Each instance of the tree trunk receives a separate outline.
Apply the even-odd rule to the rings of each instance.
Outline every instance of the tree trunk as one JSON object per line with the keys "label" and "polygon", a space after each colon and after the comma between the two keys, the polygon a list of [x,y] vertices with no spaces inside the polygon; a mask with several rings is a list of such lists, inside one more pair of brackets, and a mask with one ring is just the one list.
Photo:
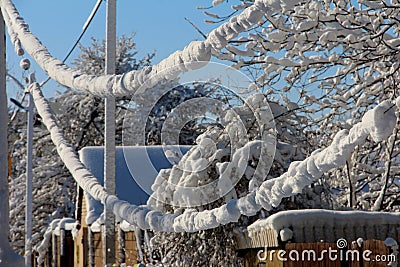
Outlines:
{"label": "tree trunk", "polygon": [[372,208],[373,211],[379,211],[383,209],[384,200],[390,177],[390,174],[392,159],[396,141],[397,140],[398,128],[395,128],[394,132],[390,138],[389,137],[387,152],[388,157],[387,160],[385,167],[385,172],[383,176],[383,183],[382,188]]}

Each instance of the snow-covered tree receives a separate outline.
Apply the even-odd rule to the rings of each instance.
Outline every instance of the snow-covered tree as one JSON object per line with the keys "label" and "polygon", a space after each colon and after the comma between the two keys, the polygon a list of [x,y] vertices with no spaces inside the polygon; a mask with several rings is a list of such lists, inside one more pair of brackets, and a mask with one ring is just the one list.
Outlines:
{"label": "snow-covered tree", "polygon": [[[40,117],[36,115],[34,124],[33,173],[33,230],[34,236],[33,245],[37,244],[50,222],[54,219],[64,217],[74,217],[76,193],[76,184],[61,160],[57,155],[56,148],[51,142],[50,135],[42,123]],[[104,104],[101,98],[75,91],[67,88],[63,93],[51,99],[51,104],[57,115],[58,123],[64,130],[65,135],[70,141],[76,151],[86,146],[95,145],[103,145],[104,137]],[[9,140],[13,158],[13,173],[10,187],[11,193],[10,197],[11,239],[15,250],[22,254],[24,246],[25,192],[26,130],[26,112],[19,112],[9,124]],[[118,39],[117,55],[117,69],[120,73],[145,66],[149,64],[153,54],[149,54],[142,59],[136,59],[137,53],[136,46],[132,36],[122,36]],[[89,47],[81,47],[81,52],[73,64],[89,74],[96,74],[103,73],[104,63],[104,42],[100,45],[98,40],[94,39]],[[117,107],[117,143],[121,145],[123,114],[121,108],[126,101],[121,99]]]}
{"label": "snow-covered tree", "polygon": [[[247,72],[271,103],[277,123],[277,154],[269,177],[283,174],[290,163],[308,156],[316,149],[327,147],[336,133],[343,129],[350,129],[372,107],[385,100],[392,100],[398,96],[399,69],[398,58],[398,3],[383,1],[314,1],[270,1],[263,21],[228,43],[227,48],[213,54],[222,60],[233,62],[233,66]],[[400,198],[399,164],[399,135],[397,126],[389,140],[377,143],[369,142],[355,150],[344,168],[325,173],[321,179],[295,197],[284,201],[277,209],[317,208],[321,207],[337,209],[345,207],[368,210],[393,210],[392,206]],[[207,264],[214,266],[233,266],[241,264],[231,258],[227,259],[217,253],[225,249],[224,255],[231,255],[229,234],[232,229],[251,222],[251,218],[237,224],[193,234],[157,234],[153,240],[161,249],[161,257],[167,265],[192,266]],[[210,8],[204,13],[211,18],[205,22],[218,24],[226,22],[238,10],[247,10],[256,1],[235,1],[232,14],[213,14]],[[216,242],[209,245],[203,236],[211,236],[212,232],[228,243]],[[235,188],[238,195],[247,191],[247,187]],[[165,175],[164,179],[174,179],[173,170]],[[214,172],[204,179],[217,179],[218,173]],[[162,212],[175,210],[160,204]],[[197,241],[190,246],[182,245],[191,240]],[[209,206],[200,206],[197,210],[209,209]],[[226,1],[213,1],[214,6]],[[178,195],[174,190],[171,199]],[[189,178],[181,176],[183,182]],[[262,213],[258,216],[267,216]]]}
{"label": "snow-covered tree", "polygon": [[[156,257],[154,264],[182,266],[240,266],[241,262],[232,252],[234,248],[233,233],[235,229],[246,226],[254,220],[282,209],[309,207],[352,208],[380,210],[390,210],[399,197],[398,160],[398,126],[387,141],[388,128],[391,132],[395,116],[387,101],[398,97],[398,6],[397,2],[359,0],[354,1],[332,0],[277,1],[237,0],[232,7],[234,11],[226,16],[211,13],[210,7],[205,14],[211,18],[208,23],[228,23],[209,34],[206,42],[194,42],[183,51],[175,53],[156,67],[129,74],[129,89],[133,92],[144,83],[144,79],[175,63],[208,60],[211,55],[231,63],[235,67],[246,71],[254,80],[253,93],[248,99],[250,105],[240,105],[231,110],[222,108],[224,114],[219,119],[222,125],[207,125],[206,131],[196,138],[197,145],[169,170],[161,170],[153,186],[154,193],[148,203],[149,207],[162,213],[175,213],[170,216],[135,207],[129,207],[148,215],[139,224],[188,232],[202,228],[220,227],[191,234],[178,234],[156,233],[147,244],[148,254]],[[94,90],[82,76],[73,76],[73,70],[59,68],[55,60],[44,55],[43,59],[49,59],[50,64],[41,64],[45,68],[50,66],[70,79],[65,83],[76,83],[81,89]],[[153,131],[162,121],[151,120],[162,114],[173,114],[161,106],[156,108],[146,130],[147,145],[158,141],[159,130]],[[236,198],[252,193],[254,203],[239,206],[248,210],[239,212],[235,204]],[[296,179],[303,179],[314,183],[292,198],[281,200],[282,196],[288,196],[301,191]],[[160,227],[158,218],[173,218],[173,227]],[[366,137],[367,133],[372,135],[365,145],[356,147],[355,151],[349,156],[360,139]],[[383,116],[387,111],[391,118],[384,121],[391,125],[385,125],[373,116]],[[344,169],[332,169],[315,182],[321,173],[348,161]],[[272,150],[272,140],[267,137],[273,137],[276,142],[276,158]],[[367,118],[353,130],[352,126],[367,114]],[[272,106],[272,113],[267,112],[265,97]],[[125,83],[114,86],[117,91],[124,90]],[[261,127],[255,127],[256,118],[264,122]],[[276,175],[274,192],[269,183]],[[190,188],[204,186],[206,190],[194,191]],[[239,10],[243,10],[240,17],[231,17]],[[271,126],[272,117],[278,123],[276,128]],[[214,0],[213,7],[226,1]],[[382,101],[377,110],[368,111]],[[242,121],[243,129],[238,128],[237,121]],[[306,157],[312,161],[295,162]],[[322,162],[322,166],[316,163],[315,158]],[[140,215],[136,214],[132,218],[138,220]],[[268,167],[269,163],[273,165],[270,173]],[[181,101],[169,98],[164,101]],[[352,128],[349,132],[339,130]],[[96,77],[98,82],[105,77]],[[262,205],[266,210],[258,211]],[[182,71],[188,71],[183,64]],[[369,130],[367,123],[373,124]]]}
{"label": "snow-covered tree", "polygon": [[[276,153],[270,146],[264,153],[272,153],[271,157],[275,156],[275,160],[264,155],[260,160],[260,150],[263,151],[260,140],[262,131],[257,120],[257,112],[262,113],[265,103],[256,95],[252,95],[247,102],[235,107],[230,112],[231,106],[226,107],[226,115],[218,120],[224,125],[210,125],[205,132],[198,137],[196,141],[199,147],[182,158],[180,162],[170,170],[161,173],[153,186],[155,192],[148,203],[155,209],[164,212],[181,212],[188,204],[192,209],[200,211],[219,207],[233,198],[240,198],[255,189],[266,175],[270,178],[275,177],[286,171],[291,161],[304,159],[306,146],[298,145],[306,139],[305,133],[290,122],[297,120],[297,113],[277,103],[269,103],[272,113],[269,119],[276,118],[276,131],[274,122],[270,125],[272,133],[278,138]],[[246,226],[261,217],[267,216],[268,212],[262,211],[251,217],[241,217],[237,223],[232,223],[213,229],[192,233],[168,233],[156,232],[148,245],[150,260],[154,265],[161,264],[165,266],[242,266],[243,262],[237,255],[235,248],[234,232],[238,229]],[[297,198],[285,201],[271,212],[293,208],[329,208],[327,192],[321,185],[316,185]],[[244,135],[238,139],[232,138],[233,133],[238,132],[237,125],[237,120],[245,123],[246,130]],[[197,166],[201,160],[207,161],[206,168],[198,171],[196,169],[186,170],[187,166]],[[200,187],[199,191],[185,191],[185,185],[195,185]],[[246,148],[251,150],[248,160],[242,153]],[[210,141],[216,146],[214,152],[206,143]],[[239,162],[242,160],[247,161],[246,168]],[[272,165],[271,170],[268,175],[269,160]],[[242,178],[240,171],[241,167],[245,170]],[[209,159],[206,155],[216,155]],[[203,186],[212,188],[201,190]],[[171,184],[165,181],[177,181]],[[248,104],[253,104],[251,109]]]}
{"label": "snow-covered tree", "polygon": [[[123,35],[119,37],[117,41],[116,58],[116,74],[121,74],[133,70],[137,70],[149,65],[150,65],[151,61],[155,54],[151,53],[142,58],[137,58],[138,51],[136,48],[136,44],[134,41],[134,33],[129,35]],[[73,65],[87,74],[99,75],[104,74],[105,64],[105,40],[100,41],[92,37],[92,43],[87,47],[81,45],[80,48],[81,52],[76,60],[73,61]]]}
{"label": "snow-covered tree", "polygon": [[[295,102],[301,117],[297,123],[311,133],[306,137],[310,145],[306,155],[315,149],[327,146],[331,141],[332,135],[342,129],[348,129],[353,125],[373,106],[387,99],[392,100],[398,96],[399,70],[399,41],[398,2],[381,0],[377,1],[344,1],[340,0],[322,1],[307,0],[294,2],[284,1],[280,4],[272,2],[262,22],[236,39],[231,41],[225,50],[220,51],[218,57],[233,62],[236,67],[248,71],[270,99],[277,99],[287,106]],[[398,176],[399,150],[399,133],[396,129],[391,138],[378,144],[369,143],[357,149],[347,163],[345,168],[326,174],[320,181],[331,190],[332,200],[336,209],[345,206],[359,209],[390,210],[400,196]],[[253,5],[255,1],[230,1],[238,4],[231,7],[235,10],[243,10]],[[206,14],[212,17],[207,21],[218,23],[225,16],[213,14],[209,9]],[[214,1],[213,5],[222,4],[223,1]]]}

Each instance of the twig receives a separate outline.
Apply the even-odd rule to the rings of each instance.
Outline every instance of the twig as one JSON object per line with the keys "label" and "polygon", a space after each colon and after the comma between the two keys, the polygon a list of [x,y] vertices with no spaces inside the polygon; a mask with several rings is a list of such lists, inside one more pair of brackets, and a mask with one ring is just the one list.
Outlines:
{"label": "twig", "polygon": [[207,35],[202,32],[196,25],[187,18],[185,17],[184,19],[193,26],[196,30],[196,31],[202,35],[204,39],[207,39]]}

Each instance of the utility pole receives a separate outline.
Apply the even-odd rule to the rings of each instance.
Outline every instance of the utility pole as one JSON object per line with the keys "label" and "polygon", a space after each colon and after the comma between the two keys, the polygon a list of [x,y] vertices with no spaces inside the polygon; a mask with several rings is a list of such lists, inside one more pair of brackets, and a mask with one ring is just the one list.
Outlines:
{"label": "utility pole", "polygon": [[[116,195],[115,158],[116,154],[115,141],[115,98],[109,95],[105,100],[105,133],[104,166],[104,186],[108,194]],[[116,54],[116,0],[107,0],[106,23],[106,53],[105,70],[106,74],[115,74]],[[116,254],[115,243],[115,217],[112,210],[108,210],[104,205],[104,212],[105,222],[103,226],[102,236],[103,246],[103,266],[108,266],[116,263],[115,254]]]}
{"label": "utility pole", "polygon": [[10,246],[8,237],[9,231],[9,200],[8,177],[8,142],[7,138],[8,134],[8,108],[6,88],[6,51],[5,28],[4,19],[0,11],[0,126],[0,183],[0,256],[0,266],[10,267],[13,266],[22,267],[24,264],[24,259],[13,251]]}
{"label": "utility pole", "polygon": [[32,95],[29,93],[27,93],[28,97],[28,101],[27,114],[28,117],[27,122],[27,151],[26,174],[26,198],[25,221],[25,267],[31,267],[32,265],[31,254],[32,256],[32,182],[33,178],[32,167],[33,145],[33,110],[34,104]]}

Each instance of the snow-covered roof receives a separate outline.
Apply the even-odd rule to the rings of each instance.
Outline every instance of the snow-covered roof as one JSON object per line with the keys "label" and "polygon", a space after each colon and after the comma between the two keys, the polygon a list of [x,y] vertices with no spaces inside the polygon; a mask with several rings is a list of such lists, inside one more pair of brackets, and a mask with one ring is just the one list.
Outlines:
{"label": "snow-covered roof", "polygon": [[[391,237],[398,241],[400,240],[400,213],[373,212],[365,211],[340,211],[316,209],[310,210],[292,210],[279,212],[264,219],[259,220],[247,227],[247,231],[242,232],[239,236],[240,248],[274,246],[280,241],[305,242],[336,242],[339,238],[344,238],[349,241],[357,240],[359,238],[384,240],[388,237]],[[267,240],[266,236],[270,237]]]}
{"label": "snow-covered roof", "polygon": [[[161,169],[170,168],[173,162],[167,155],[172,154],[164,151],[166,148],[162,146],[127,146],[116,148],[116,195],[121,199],[135,205],[145,205],[152,191],[151,187],[158,173]],[[84,164],[98,180],[102,184],[104,184],[104,147],[99,146],[97,147],[85,147],[79,153],[81,160]],[[87,224],[90,225],[94,223],[101,224],[103,205],[85,192],[87,215],[85,219]],[[166,149],[176,151],[177,148],[184,153],[188,151],[189,146],[185,146],[175,147],[171,146]]]}

